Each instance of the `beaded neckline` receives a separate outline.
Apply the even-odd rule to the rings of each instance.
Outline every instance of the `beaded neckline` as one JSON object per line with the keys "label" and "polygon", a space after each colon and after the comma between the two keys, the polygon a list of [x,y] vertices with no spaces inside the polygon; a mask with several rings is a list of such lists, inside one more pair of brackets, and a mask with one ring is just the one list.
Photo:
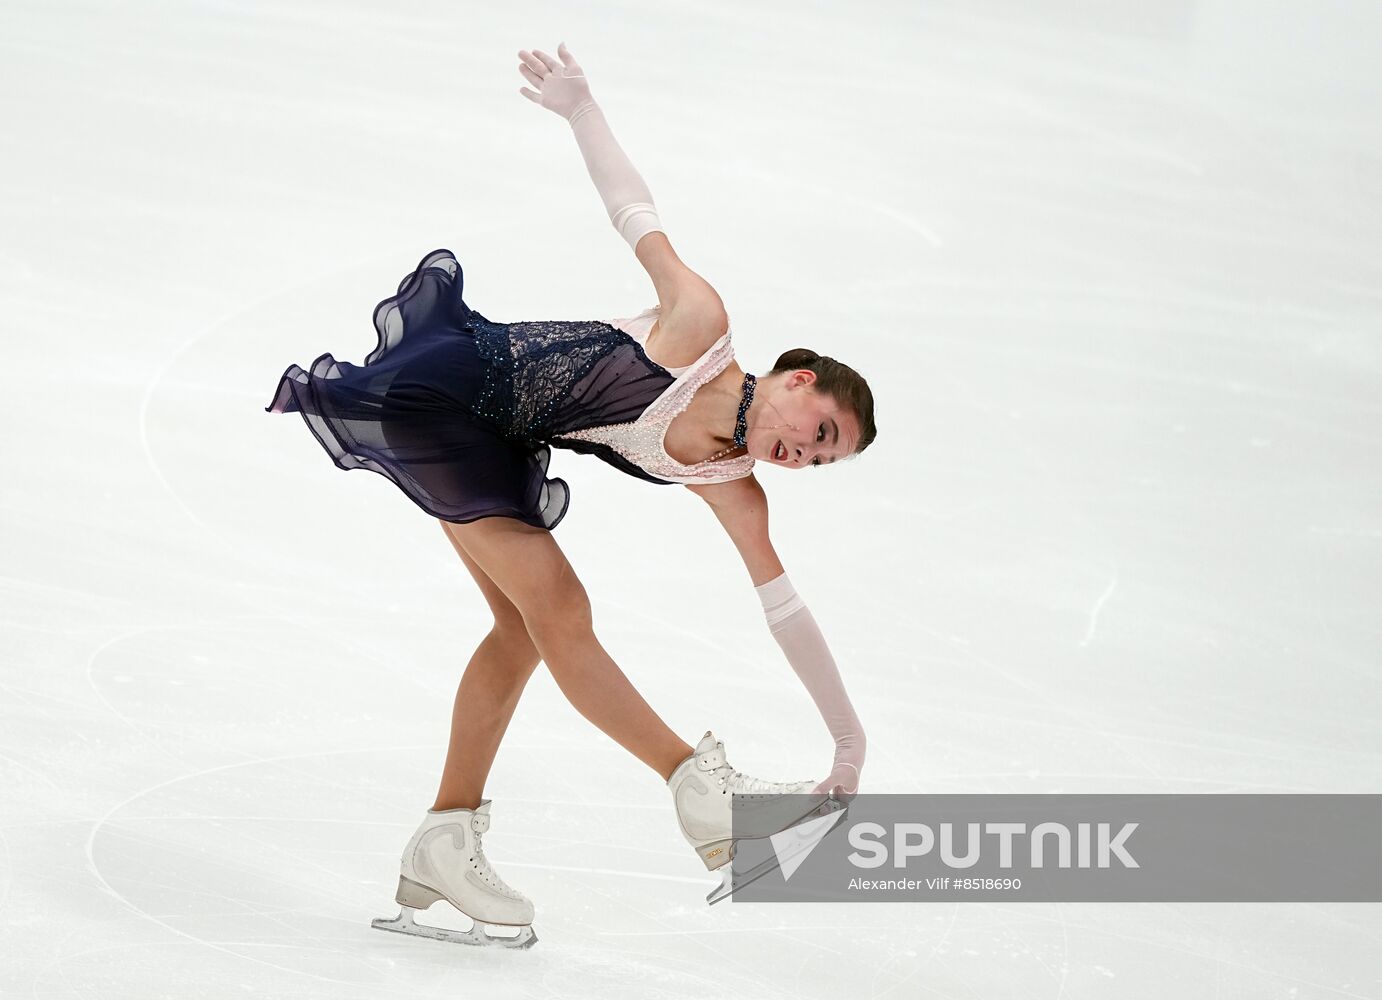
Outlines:
{"label": "beaded neckline", "polygon": [[[672,423],[688,407],[695,394],[713,378],[723,372],[732,356],[731,351],[723,364],[709,377],[693,388],[671,417],[664,422],[657,440],[663,456],[681,469],[693,469],[714,466],[726,466],[752,458],[749,454],[717,459],[708,459],[685,464],[668,453],[665,442]],[[663,405],[668,398],[672,397],[682,380],[690,376],[703,374],[707,367],[717,360],[713,357],[724,347],[728,347],[731,333],[728,329],[709,349],[680,376],[675,376],[675,381],[649,408],[649,413]],[[666,369],[650,358],[644,353],[644,357],[659,368]]]}

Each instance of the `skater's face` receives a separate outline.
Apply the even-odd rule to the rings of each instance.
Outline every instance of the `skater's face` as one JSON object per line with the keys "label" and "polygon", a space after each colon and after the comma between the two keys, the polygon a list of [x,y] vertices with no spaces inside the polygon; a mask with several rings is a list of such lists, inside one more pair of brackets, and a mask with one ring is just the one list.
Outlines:
{"label": "skater's face", "polygon": [[[812,371],[804,369],[778,375],[760,388],[768,391],[761,394],[762,412],[757,415],[747,441],[749,452],[755,459],[794,469],[822,466],[844,459],[851,454],[860,432],[858,420],[850,410],[842,407],[828,394],[816,392],[814,385],[817,376]],[[755,398],[754,410],[759,409],[760,398]]]}

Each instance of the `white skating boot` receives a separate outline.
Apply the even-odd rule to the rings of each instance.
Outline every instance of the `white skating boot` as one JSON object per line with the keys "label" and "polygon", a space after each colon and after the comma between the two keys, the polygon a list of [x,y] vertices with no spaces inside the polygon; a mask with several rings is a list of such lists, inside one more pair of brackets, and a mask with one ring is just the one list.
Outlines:
{"label": "white skating boot", "polygon": [[[430,810],[403,853],[396,900],[403,907],[396,919],[377,918],[371,922],[375,928],[459,943],[516,948],[528,948],[538,940],[531,926],[535,909],[529,899],[506,884],[492,868],[484,854],[481,837],[489,829],[491,800],[485,798],[477,809]],[[468,931],[458,931],[415,923],[412,916],[443,899],[475,922]],[[490,935],[484,924],[519,926],[518,935]]]}
{"label": "white skating boot", "polygon": [[[679,765],[668,781],[682,834],[696,851],[708,871],[722,871],[722,885],[707,896],[708,902],[715,903],[729,895],[736,886],[731,866],[735,841],[768,837],[823,812],[821,806],[833,801],[827,793],[811,794],[815,781],[774,782],[753,778],[733,768],[726,759],[724,745],[708,730],[691,755]],[[771,868],[755,869],[752,878],[739,878],[738,886],[764,875]]]}

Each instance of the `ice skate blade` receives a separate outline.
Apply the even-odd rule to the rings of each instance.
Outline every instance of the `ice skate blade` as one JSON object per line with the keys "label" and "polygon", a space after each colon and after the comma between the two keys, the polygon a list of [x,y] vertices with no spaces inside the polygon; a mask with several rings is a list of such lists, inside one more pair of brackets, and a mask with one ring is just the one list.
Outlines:
{"label": "ice skate blade", "polygon": [[484,947],[495,947],[515,949],[529,948],[538,940],[531,925],[521,926],[517,935],[511,936],[491,935],[486,929],[486,925],[480,921],[475,921],[470,929],[462,931],[416,923],[413,919],[414,908],[402,906],[398,917],[393,919],[379,918],[372,920],[371,926],[377,929],[455,943]]}
{"label": "ice skate blade", "polygon": [[[719,869],[722,874],[721,884],[706,895],[707,904],[712,905],[729,897],[736,891],[779,869],[783,861],[794,857],[801,851],[810,849],[820,840],[814,839],[795,847],[775,848],[772,855],[746,871],[735,873],[733,861]],[[826,804],[809,814],[801,822],[827,815],[834,814],[835,818],[825,836],[839,828],[848,812],[849,806],[832,797]]]}

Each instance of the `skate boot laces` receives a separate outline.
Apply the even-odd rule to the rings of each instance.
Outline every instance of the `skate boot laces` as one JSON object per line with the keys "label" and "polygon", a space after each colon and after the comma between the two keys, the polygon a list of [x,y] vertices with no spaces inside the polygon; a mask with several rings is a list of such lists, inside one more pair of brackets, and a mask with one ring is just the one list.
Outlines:
{"label": "skate boot laces", "polygon": [[702,769],[715,779],[724,794],[744,794],[775,795],[799,793],[809,791],[813,784],[809,781],[789,782],[775,782],[751,776],[732,767],[726,758],[721,740],[715,748],[700,755],[698,761]]}
{"label": "skate boot laces", "polygon": [[516,900],[527,900],[525,896],[512,888],[495,872],[483,851],[482,836],[490,828],[489,815],[483,813],[472,814],[470,826],[473,836],[473,849],[470,861],[478,876],[496,890]]}

